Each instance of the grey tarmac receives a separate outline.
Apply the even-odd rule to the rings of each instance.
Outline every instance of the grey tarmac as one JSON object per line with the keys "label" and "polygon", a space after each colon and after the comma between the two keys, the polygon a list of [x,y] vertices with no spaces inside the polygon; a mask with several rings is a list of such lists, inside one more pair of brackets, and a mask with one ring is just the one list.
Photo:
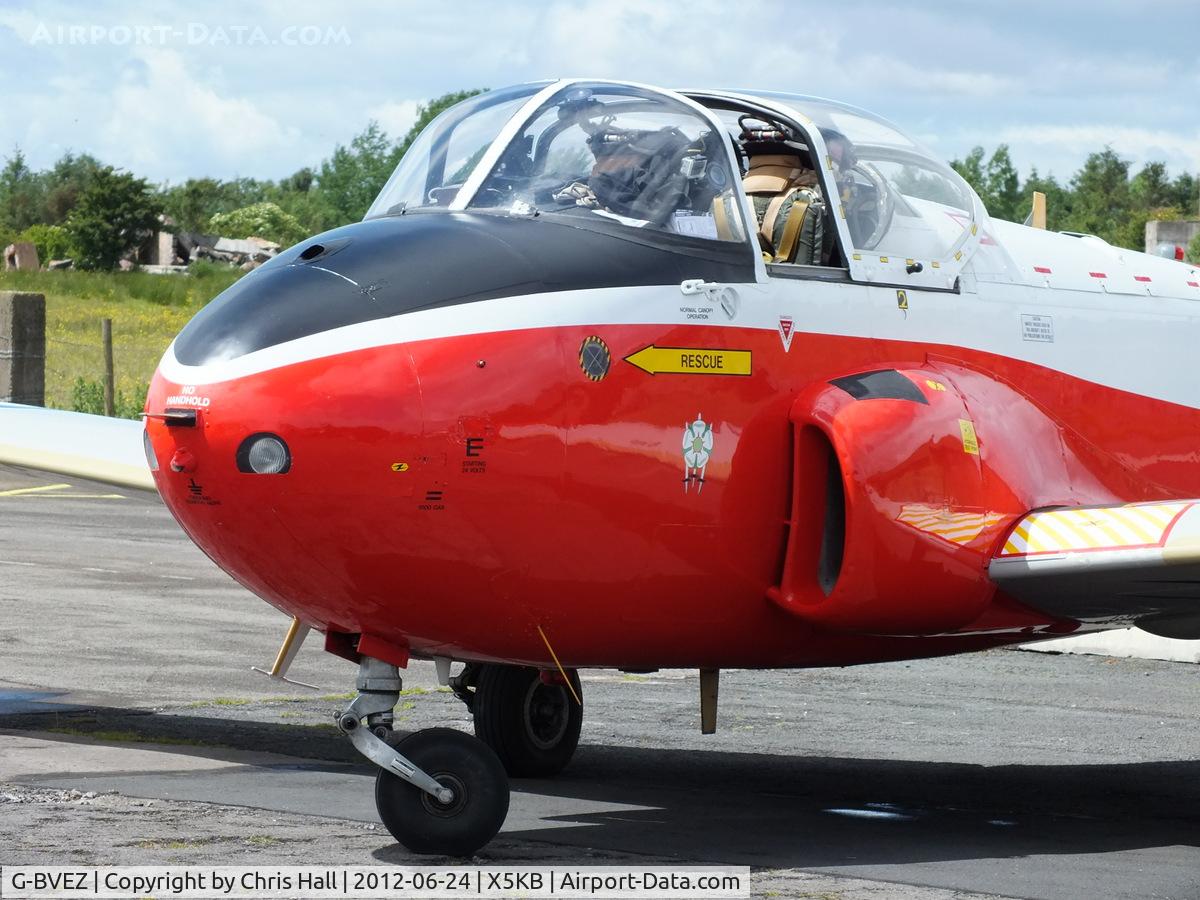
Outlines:
{"label": "grey tarmac", "polygon": [[[722,673],[719,732],[699,735],[697,673],[673,670],[638,676],[597,670],[583,673],[586,716],[581,747],[571,767],[555,780],[514,780],[512,810],[502,833],[475,861],[489,863],[752,865],[756,896],[866,898],[871,897],[1200,898],[1200,670],[1187,664],[994,651],[970,656],[842,669]],[[91,864],[395,864],[437,862],[404,853],[378,823],[372,800],[373,776],[331,726],[353,683],[354,666],[323,653],[315,639],[301,651],[291,674],[321,687],[315,691],[271,681],[248,670],[270,664],[287,619],[218,571],[182,534],[155,497],[0,466],[0,863]],[[466,709],[436,684],[431,664],[413,663],[397,715],[402,730],[443,724],[470,730]]]}

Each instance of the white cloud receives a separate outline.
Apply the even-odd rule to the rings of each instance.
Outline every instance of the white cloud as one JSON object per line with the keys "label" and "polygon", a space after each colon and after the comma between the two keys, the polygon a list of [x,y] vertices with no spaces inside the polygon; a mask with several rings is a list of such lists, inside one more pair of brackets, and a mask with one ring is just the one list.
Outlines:
{"label": "white cloud", "polygon": [[366,118],[376,120],[384,130],[394,139],[402,138],[415,122],[421,101],[416,100],[390,101],[366,109]]}
{"label": "white cloud", "polygon": [[1035,148],[1042,148],[1060,156],[1074,157],[1080,162],[1089,153],[1110,145],[1122,158],[1131,160],[1135,165],[1154,160],[1165,160],[1173,170],[1200,170],[1200,130],[1189,133],[1122,125],[1085,125],[1021,125],[1002,128],[996,137],[997,142],[1007,142],[1022,147],[1025,155],[1037,155]]}
{"label": "white cloud", "polygon": [[284,125],[244,96],[223,95],[189,71],[178,51],[161,49],[143,49],[136,56],[143,65],[132,69],[111,91],[98,132],[98,149],[105,159],[122,158],[122,165],[157,179],[166,178],[178,170],[172,161],[182,153],[209,159],[214,171],[260,171],[264,162],[285,156],[298,137],[298,130]]}
{"label": "white cloud", "polygon": [[[162,180],[202,175],[280,177],[303,165],[314,165],[376,118],[395,137],[412,123],[418,103],[451,90],[573,75],[619,78],[673,86],[761,88],[827,96],[872,110],[925,137],[949,157],[1007,140],[1021,165],[1068,176],[1090,152],[1110,143],[1130,159],[1165,158],[1174,170],[1200,168],[1193,111],[1200,77],[1193,39],[1146,21],[1143,13],[1114,0],[1014,1],[1003,17],[992,8],[939,0],[911,0],[900,18],[883,0],[843,0],[834,8],[793,0],[748,0],[735,8],[717,0],[692,0],[684,7],[641,0],[516,0],[502,5],[468,0],[453,5],[373,0],[331,8],[319,0],[247,6],[243,0],[214,0],[186,7],[154,7],[137,0],[85,3],[80,0],[0,0],[0,78],[8,89],[0,113],[0,155],[18,141],[34,165],[45,166],[69,146]],[[39,24],[159,25],[257,26],[272,36],[297,23],[344,27],[351,43],[315,47],[194,45],[174,38],[157,46],[31,46],[28,38]],[[1182,10],[1196,0],[1161,0]],[[1100,2],[1104,14],[1082,14]]]}

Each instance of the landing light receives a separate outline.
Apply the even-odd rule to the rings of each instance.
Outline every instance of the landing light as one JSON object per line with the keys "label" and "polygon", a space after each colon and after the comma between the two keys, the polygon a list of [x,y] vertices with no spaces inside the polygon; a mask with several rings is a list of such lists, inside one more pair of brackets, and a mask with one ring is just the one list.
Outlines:
{"label": "landing light", "polygon": [[255,474],[283,474],[289,471],[291,463],[290,453],[283,439],[273,434],[259,433],[247,437],[241,444],[237,453],[237,466],[240,471]]}

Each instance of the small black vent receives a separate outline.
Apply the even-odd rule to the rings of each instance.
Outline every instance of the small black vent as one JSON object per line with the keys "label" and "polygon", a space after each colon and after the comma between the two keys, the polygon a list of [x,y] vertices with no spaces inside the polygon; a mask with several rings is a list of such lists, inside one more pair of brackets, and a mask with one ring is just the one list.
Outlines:
{"label": "small black vent", "polygon": [[907,400],[928,405],[928,401],[921,391],[913,382],[897,371],[889,369],[870,372],[834,379],[830,383],[849,394],[856,400],[890,399]]}

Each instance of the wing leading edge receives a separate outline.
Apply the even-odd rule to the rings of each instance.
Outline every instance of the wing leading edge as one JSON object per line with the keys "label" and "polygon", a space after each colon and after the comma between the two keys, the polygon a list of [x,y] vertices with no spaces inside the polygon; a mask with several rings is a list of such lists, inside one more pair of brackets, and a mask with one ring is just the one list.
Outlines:
{"label": "wing leading edge", "polygon": [[132,488],[156,490],[147,462],[143,441],[143,424],[137,421],[5,403],[0,403],[0,462],[85,478]]}
{"label": "wing leading edge", "polygon": [[1200,499],[1109,507],[1056,509],[1029,513],[1018,521],[1004,545],[989,564],[989,575],[1006,593],[1044,612],[1104,627],[1135,626],[1164,637],[1200,639]]}

